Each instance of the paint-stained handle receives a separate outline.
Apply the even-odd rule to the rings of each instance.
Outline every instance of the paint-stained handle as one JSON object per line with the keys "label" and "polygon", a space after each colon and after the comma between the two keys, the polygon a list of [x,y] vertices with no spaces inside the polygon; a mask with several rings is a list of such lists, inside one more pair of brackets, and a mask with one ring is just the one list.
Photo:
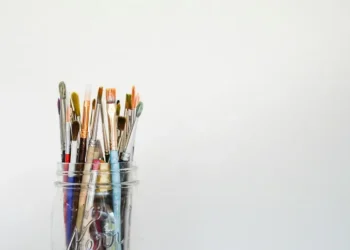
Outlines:
{"label": "paint-stained handle", "polygon": [[113,209],[115,216],[115,230],[117,245],[117,250],[122,250],[121,245],[121,195],[120,174],[120,170],[118,152],[119,151],[113,150],[110,153],[110,162],[112,175],[113,193]]}

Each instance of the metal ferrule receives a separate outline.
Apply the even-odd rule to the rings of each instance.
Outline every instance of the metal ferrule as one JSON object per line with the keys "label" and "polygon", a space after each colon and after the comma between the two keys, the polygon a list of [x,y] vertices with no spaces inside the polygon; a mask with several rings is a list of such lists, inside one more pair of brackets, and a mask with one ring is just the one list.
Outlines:
{"label": "metal ferrule", "polygon": [[90,101],[84,101],[83,108],[83,115],[81,127],[81,133],[80,137],[83,138],[87,138],[88,130],[89,119]]}
{"label": "metal ferrule", "polygon": [[110,139],[110,150],[117,150],[118,143],[117,134],[117,119],[115,107],[115,104],[107,104],[108,123]]}

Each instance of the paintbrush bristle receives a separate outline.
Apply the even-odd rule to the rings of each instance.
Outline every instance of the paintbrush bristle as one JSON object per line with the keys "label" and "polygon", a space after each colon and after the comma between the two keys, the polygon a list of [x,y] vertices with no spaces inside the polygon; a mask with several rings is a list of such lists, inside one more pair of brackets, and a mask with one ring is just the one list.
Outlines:
{"label": "paintbrush bristle", "polygon": [[132,107],[130,108],[134,109],[136,106],[136,93],[135,86],[132,86],[131,101],[131,105]]}
{"label": "paintbrush bristle", "polygon": [[125,129],[126,119],[124,116],[119,116],[118,118],[118,122],[117,124],[118,130],[123,131]]}
{"label": "paintbrush bristle", "polygon": [[71,95],[71,100],[73,105],[74,111],[76,115],[76,116],[80,116],[80,106],[79,95],[75,92],[74,91]]}
{"label": "paintbrush bristle", "polygon": [[66,86],[64,82],[62,80],[59,84],[59,90],[60,98],[62,99],[66,99]]}
{"label": "paintbrush bristle", "polygon": [[143,109],[143,103],[141,102],[139,102],[138,106],[137,104],[136,113],[136,117],[140,117],[142,113]]}
{"label": "paintbrush bristle", "polygon": [[77,140],[80,128],[80,125],[78,121],[73,121],[72,126],[72,140],[75,141]]}
{"label": "paintbrush bristle", "polygon": [[60,114],[60,98],[58,98],[57,105],[58,111],[59,116]]}
{"label": "paintbrush bristle", "polygon": [[109,104],[114,104],[116,100],[116,89],[114,88],[107,88],[106,91],[106,102]]}
{"label": "paintbrush bristle", "polygon": [[131,94],[127,94],[126,104],[126,108],[130,110],[131,108],[132,110],[132,107]]}
{"label": "paintbrush bristle", "polygon": [[120,103],[117,102],[116,113],[118,117],[120,114],[121,107]]}
{"label": "paintbrush bristle", "polygon": [[97,102],[97,103],[101,104],[102,97],[103,93],[103,87],[99,87],[98,91]]}
{"label": "paintbrush bristle", "polygon": [[92,105],[92,109],[95,110],[96,106],[96,99],[93,99]]}

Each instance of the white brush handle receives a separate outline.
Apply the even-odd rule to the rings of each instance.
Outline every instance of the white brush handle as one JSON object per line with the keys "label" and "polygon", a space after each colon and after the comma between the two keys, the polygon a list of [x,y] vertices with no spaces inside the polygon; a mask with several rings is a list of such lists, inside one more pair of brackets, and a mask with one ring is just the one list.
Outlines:
{"label": "white brush handle", "polygon": [[71,160],[70,162],[68,175],[69,177],[73,177],[74,176],[75,166],[77,155],[77,141],[72,141],[71,144]]}
{"label": "white brush handle", "polygon": [[68,122],[66,122],[66,129],[65,133],[66,131],[65,136],[66,134],[65,143],[65,154],[69,154],[70,152],[70,134],[71,136],[70,129],[70,123]]}

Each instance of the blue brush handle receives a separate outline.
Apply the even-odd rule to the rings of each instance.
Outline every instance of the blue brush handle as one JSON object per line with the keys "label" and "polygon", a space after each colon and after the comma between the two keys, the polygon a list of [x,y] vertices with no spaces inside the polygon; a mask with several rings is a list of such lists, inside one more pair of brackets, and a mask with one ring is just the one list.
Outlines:
{"label": "blue brush handle", "polygon": [[112,173],[113,195],[113,207],[115,222],[115,229],[117,246],[117,250],[121,250],[121,197],[121,192],[120,175],[120,171],[119,160],[118,151],[114,150],[111,150],[110,155],[110,159],[109,157],[111,168]]}
{"label": "blue brush handle", "polygon": [[[72,222],[73,216],[73,195],[74,189],[73,187],[69,187],[67,193],[67,200],[68,204],[67,209],[67,213],[66,232],[66,237],[68,244],[71,240],[72,235],[73,229],[72,231],[73,224],[73,220]],[[68,177],[68,183],[74,183],[74,177]]]}

